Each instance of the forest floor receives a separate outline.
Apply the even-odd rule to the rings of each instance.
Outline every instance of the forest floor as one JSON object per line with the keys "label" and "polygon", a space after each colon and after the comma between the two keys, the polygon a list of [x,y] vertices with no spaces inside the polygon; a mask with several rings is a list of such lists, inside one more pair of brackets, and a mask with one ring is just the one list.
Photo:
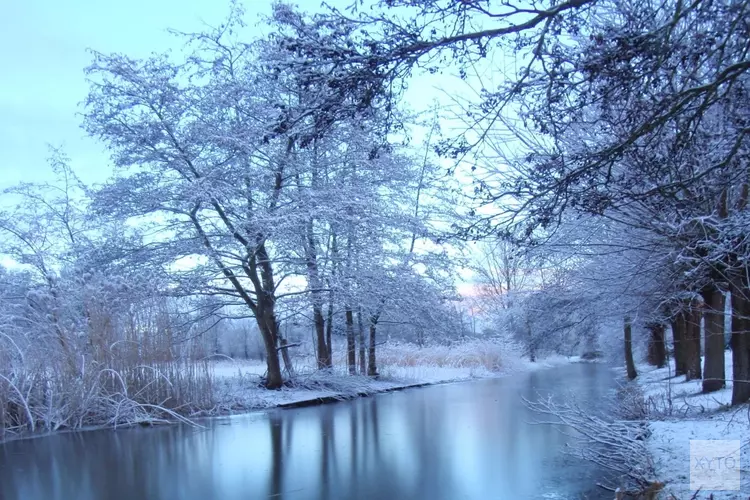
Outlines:
{"label": "forest floor", "polygon": [[359,375],[348,375],[344,359],[334,360],[334,368],[329,371],[315,370],[314,359],[304,358],[295,364],[294,385],[273,391],[262,388],[261,379],[266,371],[265,363],[255,360],[220,360],[213,362],[214,388],[220,412],[239,412],[283,406],[300,406],[340,399],[344,400],[378,393],[427,385],[501,376],[522,372],[544,369],[577,361],[578,357],[553,356],[533,363],[514,353],[504,353],[501,362],[498,358],[488,362],[487,353],[480,350],[468,356],[452,353],[447,358],[441,348],[411,348],[407,353],[402,345],[389,350],[384,350],[377,379]]}
{"label": "forest floor", "polygon": [[[647,443],[658,480],[667,484],[662,496],[669,499],[671,495],[680,500],[712,498],[716,500],[727,499],[750,498],[750,407],[744,405],[738,408],[730,408],[732,384],[728,380],[726,389],[704,395],[701,380],[684,381],[684,376],[675,377],[673,359],[668,366],[659,369],[646,365],[639,366],[639,375],[637,381],[643,393],[651,433]],[[706,465],[705,460],[695,456],[691,457],[691,440],[740,440],[740,463],[735,465],[742,471],[741,491],[727,490],[691,489],[690,484],[691,473]],[[725,351],[726,373],[732,375],[731,351]],[[705,449],[703,444],[693,443],[693,447]]]}

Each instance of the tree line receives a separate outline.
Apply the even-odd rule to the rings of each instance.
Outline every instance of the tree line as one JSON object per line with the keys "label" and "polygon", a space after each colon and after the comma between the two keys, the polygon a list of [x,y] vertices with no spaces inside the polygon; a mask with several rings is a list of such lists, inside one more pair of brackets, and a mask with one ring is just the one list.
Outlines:
{"label": "tree line", "polygon": [[330,116],[325,103],[333,90],[280,64],[287,56],[276,36],[246,41],[242,8],[234,4],[226,23],[199,33],[181,33],[186,49],[178,54],[160,53],[144,59],[92,52],[92,64],[85,70],[90,92],[84,104],[83,128],[108,148],[115,172],[104,184],[92,186],[81,181],[62,151],[52,151],[50,162],[56,180],[38,184],[26,183],[3,190],[0,249],[7,265],[0,267],[0,361],[0,429],[78,427],[91,423],[136,421],[157,404],[160,412],[196,410],[210,404],[210,371],[204,362],[186,363],[200,355],[194,342],[221,321],[253,319],[262,340],[266,367],[264,386],[272,390],[294,381],[296,343],[284,337],[288,327],[313,326],[313,351],[318,369],[332,369],[335,336],[345,337],[347,372],[378,377],[379,325],[401,324],[401,330],[446,333],[456,318],[455,270],[460,259],[435,243],[439,225],[449,215],[445,203],[455,193],[440,180],[446,176],[425,152],[410,145],[406,123],[421,127],[422,118],[395,111],[366,110],[347,116]]}
{"label": "tree line", "polygon": [[[334,330],[344,331],[347,372],[376,375],[379,326],[393,322],[422,333],[455,324],[455,285],[465,240],[484,240],[507,246],[483,278],[506,300],[496,308],[523,303],[525,311],[505,322],[533,356],[551,338],[564,347],[571,339],[595,347],[591,331],[615,316],[627,347],[635,324],[651,334],[650,359],[663,363],[665,331],[672,330],[679,373],[703,379],[706,392],[722,387],[727,377],[723,363],[724,300],[730,301],[734,405],[750,400],[748,226],[750,17],[746,0],[671,0],[657,4],[644,0],[503,1],[383,0],[309,14],[287,4],[274,4],[268,37],[247,37],[241,6],[233,4],[226,22],[198,33],[182,33],[184,50],[142,58],[92,52],[82,127],[108,149],[116,172],[103,186],[86,186],[59,151],[52,156],[57,183],[19,185],[3,192],[2,251],[14,264],[3,270],[2,330],[3,398],[14,403],[12,419],[38,421],[29,399],[47,402],[55,396],[34,378],[51,375],[44,362],[66,373],[65,385],[87,373],[120,384],[111,365],[127,348],[139,367],[148,350],[149,362],[183,356],[206,322],[252,317],[261,335],[267,365],[266,387],[277,388],[293,375],[293,349],[280,325],[298,320],[312,325],[317,367],[332,367]],[[471,92],[447,89],[454,102],[436,111],[451,125],[445,134],[407,108],[412,75],[457,76]],[[515,295],[522,269],[533,276],[533,293]],[[419,149],[411,139],[415,130],[428,131]],[[703,323],[705,364],[701,365],[699,324]],[[153,389],[141,371],[130,377]],[[85,411],[59,419],[67,424]]]}
{"label": "tree line", "polygon": [[[475,207],[472,219],[457,226],[457,234],[470,239],[495,235],[538,253],[540,248],[566,256],[564,268],[574,270],[568,285],[620,315],[625,346],[630,346],[631,322],[637,319],[652,335],[651,359],[661,364],[663,332],[668,325],[673,332],[678,371],[690,378],[704,377],[704,391],[716,390],[725,384],[723,320],[725,297],[730,297],[733,405],[750,400],[750,351],[748,341],[748,226],[750,90],[750,47],[749,2],[742,0],[671,0],[667,2],[588,0],[516,2],[384,0],[371,9],[355,7],[307,17],[288,7],[278,6],[275,17],[293,33],[285,38],[289,67],[308,68],[299,59],[326,58],[332,69],[322,77],[333,88],[344,87],[359,105],[368,109],[388,109],[402,98],[408,77],[420,71],[459,76],[477,97],[472,100],[455,100],[464,118],[464,129],[439,143],[437,152],[474,172]],[[700,323],[704,322],[705,365],[701,370]],[[636,376],[630,353],[626,350],[629,375]],[[350,106],[336,106],[337,113],[352,113]]]}

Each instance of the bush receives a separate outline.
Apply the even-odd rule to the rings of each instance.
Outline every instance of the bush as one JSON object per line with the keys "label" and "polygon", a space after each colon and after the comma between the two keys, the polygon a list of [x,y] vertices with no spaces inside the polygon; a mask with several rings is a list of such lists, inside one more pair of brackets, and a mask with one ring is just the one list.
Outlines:
{"label": "bush", "polygon": [[78,311],[76,302],[70,301],[70,309],[57,308],[52,315],[46,311],[26,310],[7,323],[7,333],[0,334],[0,439],[32,432],[48,432],[64,429],[79,429],[84,427],[115,426],[179,419],[214,407],[213,376],[207,361],[192,361],[190,354],[176,359],[172,353],[173,333],[163,311],[148,304],[142,308],[129,307],[127,313],[118,316],[105,307],[87,307],[86,322],[67,321],[64,314],[69,311],[71,316]]}
{"label": "bush", "polygon": [[142,354],[137,357],[113,360],[107,363],[82,357],[80,366],[48,366],[28,361],[0,374],[0,439],[28,432],[51,431],[98,426],[120,426],[179,418],[213,406],[213,379],[206,362],[182,361],[155,362]]}

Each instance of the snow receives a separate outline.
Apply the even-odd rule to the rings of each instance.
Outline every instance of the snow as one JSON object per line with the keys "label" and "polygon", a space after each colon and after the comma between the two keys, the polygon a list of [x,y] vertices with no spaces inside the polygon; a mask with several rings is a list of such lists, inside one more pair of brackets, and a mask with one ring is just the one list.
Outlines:
{"label": "snow", "polygon": [[[702,380],[698,379],[685,381],[683,376],[674,377],[674,368],[671,363],[669,367],[658,369],[648,366],[640,366],[638,379],[645,397],[657,412],[670,416],[693,417],[729,406],[731,402],[732,383],[729,379],[725,389],[707,394],[702,393]],[[725,373],[731,377],[732,369],[732,362],[731,351],[725,351]]]}
{"label": "snow", "polygon": [[373,380],[367,377],[342,375],[335,373],[331,374],[313,373],[299,374],[297,378],[298,387],[285,387],[277,391],[267,390],[260,386],[258,378],[253,376],[237,376],[224,379],[219,378],[219,398],[225,410],[242,411],[268,408],[332,398],[339,399],[350,399],[358,396],[391,390],[414,384],[399,383],[383,380]]}
{"label": "snow", "polygon": [[218,361],[213,361],[212,366],[213,374],[217,377],[224,378],[241,377],[245,375],[253,375],[260,376],[264,375],[266,371],[266,364],[256,360],[241,360],[223,359]]}
{"label": "snow", "polygon": [[480,378],[503,376],[515,373],[545,369],[580,360],[576,357],[554,356],[533,363],[515,354],[506,356],[501,366],[490,369],[478,363],[461,363],[445,365],[439,362],[427,363],[430,352],[428,347],[424,353],[420,353],[422,364],[413,364],[413,353],[410,353],[409,362],[405,363],[403,357],[383,356],[395,362],[379,366],[380,377],[376,380],[363,376],[353,376],[346,374],[344,364],[339,362],[331,372],[315,371],[313,358],[295,363],[296,385],[275,391],[266,390],[260,384],[260,378],[266,371],[265,364],[258,361],[234,360],[222,359],[211,363],[219,403],[217,410],[228,412],[247,411],[314,401],[324,398],[349,399],[360,396],[417,386],[463,381]]}
{"label": "snow", "polygon": [[[727,381],[727,388],[708,394],[702,394],[701,379],[685,382],[683,376],[673,377],[674,369],[672,365],[660,369],[640,365],[637,381],[649,406],[650,434],[647,444],[658,480],[667,483],[663,494],[667,499],[671,494],[677,499],[708,498],[712,495],[715,500],[739,498],[740,491],[702,490],[697,493],[690,488],[690,440],[740,440],[742,444],[741,455],[741,470],[746,471],[750,462],[750,414],[747,404],[737,408],[730,408],[731,396],[731,381]],[[744,495],[750,494],[750,477],[744,472],[740,489]],[[732,374],[731,351],[726,351],[726,374]]]}

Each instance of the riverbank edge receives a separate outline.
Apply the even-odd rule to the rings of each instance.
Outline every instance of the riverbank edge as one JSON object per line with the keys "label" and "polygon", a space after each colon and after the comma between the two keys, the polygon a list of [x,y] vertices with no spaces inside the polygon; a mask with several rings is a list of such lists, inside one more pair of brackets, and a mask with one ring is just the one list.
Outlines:
{"label": "riverbank edge", "polygon": [[[411,389],[488,379],[501,378],[578,363],[589,363],[598,361],[584,360],[577,356],[572,356],[563,361],[559,359],[552,362],[543,360],[528,364],[524,368],[507,371],[489,372],[478,375],[470,370],[465,377],[460,377],[428,381],[401,382],[384,379],[373,379],[373,382],[386,382],[394,385],[380,388],[374,387],[352,393],[334,392],[324,395],[265,405],[249,405],[222,409],[216,412],[196,413],[192,415],[158,419],[148,421],[114,425],[91,426],[75,429],[60,429],[48,432],[19,434],[0,439],[0,446],[8,442],[47,437],[70,433],[110,430],[114,431],[130,429],[138,427],[154,427],[169,426],[178,424],[202,427],[198,422],[207,420],[256,414],[279,409],[297,409],[341,402]],[[270,393],[278,392],[266,390]]]}
{"label": "riverbank edge", "polygon": [[[110,430],[114,432],[141,427],[146,428],[179,425],[189,425],[197,427],[203,427],[199,422],[209,420],[258,414],[279,409],[296,409],[350,401],[361,398],[372,397],[383,394],[419,388],[475,381],[485,379],[499,378],[527,372],[508,372],[479,376],[424,382],[418,382],[375,389],[367,391],[362,390],[352,394],[343,393],[333,393],[329,395],[312,397],[276,404],[266,405],[234,407],[230,409],[223,409],[216,412],[198,412],[192,415],[160,419],[156,420],[113,425],[88,426],[75,429],[64,428],[53,431],[28,433],[13,435],[0,440],[0,446],[11,442],[49,437],[72,433]],[[544,369],[555,367],[550,365]]]}
{"label": "riverbank edge", "polygon": [[[657,457],[654,451],[655,443],[662,437],[653,424],[660,421],[659,418],[647,412],[643,419],[635,421],[646,425],[648,429],[644,442],[646,451],[646,455],[639,461],[638,466],[651,469],[655,482],[661,486],[656,492],[655,499],[664,498],[674,500],[684,500],[680,497],[675,496],[675,492],[671,491],[670,485],[674,483],[676,479],[672,474],[664,474],[659,466]],[[627,382],[630,391],[634,391],[638,400],[642,402],[644,409],[648,406],[653,388],[653,381],[651,375],[657,371],[655,367],[639,362],[636,366],[638,375],[634,380]],[[625,368],[622,368],[622,374],[625,378]],[[698,500],[698,496],[693,496],[692,500]],[[668,373],[672,368],[667,366]],[[675,377],[670,373],[669,378]]]}
{"label": "riverbank edge", "polygon": [[[467,382],[484,378],[493,378],[491,377],[477,377],[470,378],[450,380],[434,382],[424,382],[391,387],[371,392],[361,391],[353,395],[332,395],[278,404],[277,406],[266,408],[263,410],[268,410],[276,408],[285,409],[301,408],[354,400],[355,399],[370,397],[382,394],[401,391],[410,389],[421,388],[452,383]],[[250,410],[253,411],[264,411],[262,410]],[[501,377],[506,375],[497,375]]]}
{"label": "riverbank edge", "polygon": [[728,376],[725,387],[719,391],[703,393],[700,379],[686,380],[683,375],[675,376],[674,360],[670,359],[666,366],[659,368],[643,363],[637,365],[638,377],[630,383],[639,391],[645,406],[649,410],[644,421],[648,426],[648,435],[645,442],[649,453],[647,459],[652,466],[658,481],[664,485],[661,498],[680,500],[695,499],[729,500],[737,498],[740,493],[748,497],[748,478],[743,470],[741,491],[719,490],[693,490],[690,486],[690,440],[713,440],[738,439],[744,444],[741,459],[744,464],[750,460],[750,429],[747,425],[748,417],[737,419],[737,415],[750,415],[750,405],[746,404],[735,407],[730,407],[732,387],[732,363],[731,350],[725,352],[725,372]]}
{"label": "riverbank edge", "polygon": [[[227,416],[239,416],[245,414],[280,409],[289,409],[323,405],[343,401],[349,401],[363,397],[370,397],[385,393],[396,392],[410,389],[487,379],[502,378],[514,375],[549,369],[576,363],[595,363],[601,361],[595,360],[585,360],[578,356],[571,356],[564,358],[544,359],[534,362],[528,362],[521,368],[491,372],[487,371],[477,372],[469,368],[464,376],[426,380],[413,379],[409,380],[387,377],[379,377],[370,379],[373,384],[380,382],[390,385],[383,387],[369,386],[365,389],[348,393],[341,391],[332,390],[326,394],[318,396],[304,397],[290,401],[255,406],[249,405],[242,407],[236,407],[231,410],[213,416],[218,417]],[[205,419],[213,417],[206,415]],[[295,392],[294,388],[288,392]]]}

